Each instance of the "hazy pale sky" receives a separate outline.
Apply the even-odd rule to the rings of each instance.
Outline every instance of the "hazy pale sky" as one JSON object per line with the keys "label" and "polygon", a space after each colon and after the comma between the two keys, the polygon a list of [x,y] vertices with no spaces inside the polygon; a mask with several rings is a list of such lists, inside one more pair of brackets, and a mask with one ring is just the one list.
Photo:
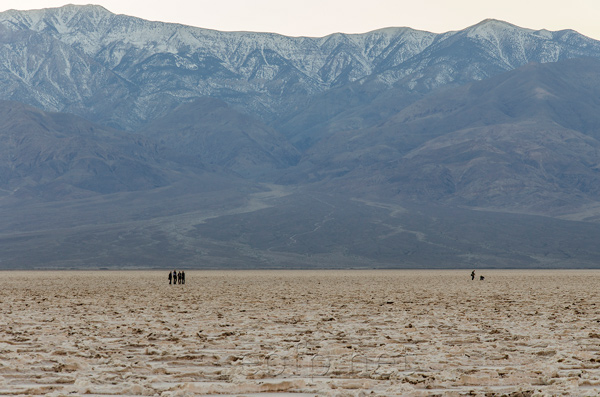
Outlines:
{"label": "hazy pale sky", "polygon": [[438,33],[453,30],[459,30],[477,23],[486,18],[500,19],[525,28],[554,30],[571,29],[600,40],[600,0],[501,0],[283,0],[98,0],[94,1],[42,0],[0,0],[0,11],[11,9],[35,9],[60,6],[66,4],[100,4],[113,13],[124,14],[157,21],[174,22],[206,28],[228,31],[249,31],[274,32],[291,36],[324,36],[333,32],[360,33],[391,26],[405,26]]}

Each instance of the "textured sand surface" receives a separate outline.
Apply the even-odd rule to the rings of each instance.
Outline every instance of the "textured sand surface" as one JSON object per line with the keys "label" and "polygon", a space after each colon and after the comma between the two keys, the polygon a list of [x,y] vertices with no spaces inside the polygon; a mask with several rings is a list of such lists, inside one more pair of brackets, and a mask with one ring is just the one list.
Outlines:
{"label": "textured sand surface", "polygon": [[469,271],[188,271],[186,285],[168,285],[167,272],[105,272],[0,272],[0,394],[97,395],[198,395],[209,394],[242,395],[352,396],[367,395],[600,395],[600,271],[482,271],[486,281],[470,281]]}

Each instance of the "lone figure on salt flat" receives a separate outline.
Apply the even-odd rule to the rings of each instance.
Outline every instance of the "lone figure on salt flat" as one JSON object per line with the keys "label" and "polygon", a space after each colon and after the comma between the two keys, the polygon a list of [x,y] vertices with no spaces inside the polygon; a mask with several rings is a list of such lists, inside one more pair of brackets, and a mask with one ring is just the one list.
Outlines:
{"label": "lone figure on salt flat", "polygon": [[471,279],[474,280],[475,276],[475,271],[472,271],[471,275]]}

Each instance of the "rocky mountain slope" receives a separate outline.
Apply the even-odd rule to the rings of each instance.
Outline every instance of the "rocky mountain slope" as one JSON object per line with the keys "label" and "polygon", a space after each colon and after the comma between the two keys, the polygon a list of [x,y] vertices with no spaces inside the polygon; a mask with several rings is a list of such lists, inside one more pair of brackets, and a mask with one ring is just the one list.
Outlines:
{"label": "rocky mountain slope", "polygon": [[341,131],[324,138],[307,151],[298,166],[289,172],[285,180],[291,183],[319,182],[330,189],[351,191],[355,194],[374,194],[391,197],[398,195],[469,206],[549,214],[572,211],[584,203],[597,202],[600,198],[600,115],[600,61],[593,59],[574,59],[552,64],[531,64],[486,80],[448,89],[425,97],[404,108],[380,124],[371,128]]}
{"label": "rocky mountain slope", "polygon": [[157,145],[142,136],[127,134],[94,124],[79,117],[63,113],[47,113],[17,102],[0,101],[0,188],[8,198],[22,200],[27,198],[48,200],[52,201],[71,198],[81,198],[94,195],[136,190],[147,190],[171,184],[176,171],[170,168],[168,162],[162,158],[163,154]]}
{"label": "rocky mountain slope", "polygon": [[288,168],[296,164],[300,156],[297,149],[275,130],[256,119],[236,111],[220,100],[209,98],[202,98],[193,102],[182,104],[165,116],[147,125],[142,133],[177,153],[178,162],[189,162],[192,166],[199,162],[222,167],[245,177],[263,179],[277,170]]}

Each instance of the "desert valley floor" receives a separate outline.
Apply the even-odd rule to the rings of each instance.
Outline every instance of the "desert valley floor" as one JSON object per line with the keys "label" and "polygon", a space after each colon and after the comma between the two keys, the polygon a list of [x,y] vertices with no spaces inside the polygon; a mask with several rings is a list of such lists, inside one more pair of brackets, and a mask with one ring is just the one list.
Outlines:
{"label": "desert valley floor", "polygon": [[458,271],[186,271],[186,285],[168,285],[167,271],[80,271],[0,272],[0,394],[93,395],[249,395],[340,396],[378,395],[382,396],[475,395],[600,395],[600,270],[476,271],[486,279],[471,281],[470,269]]}

